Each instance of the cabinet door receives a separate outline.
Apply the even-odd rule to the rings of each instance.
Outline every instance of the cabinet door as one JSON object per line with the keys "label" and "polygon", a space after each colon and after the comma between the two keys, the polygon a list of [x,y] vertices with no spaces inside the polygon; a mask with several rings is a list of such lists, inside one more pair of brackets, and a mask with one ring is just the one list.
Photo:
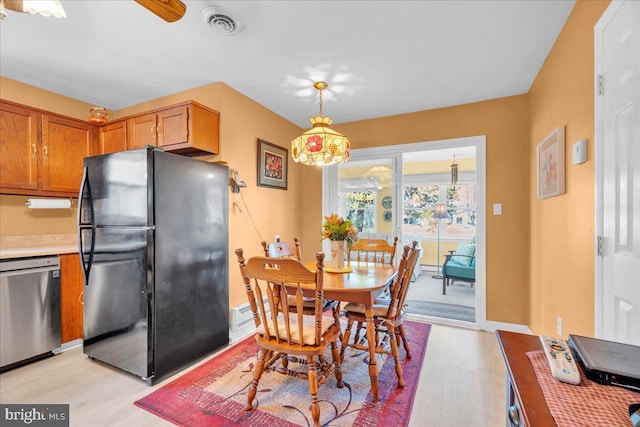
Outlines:
{"label": "cabinet door", "polygon": [[42,190],[72,193],[77,195],[80,186],[83,173],[83,159],[92,155],[93,126],[87,123],[50,115],[43,115],[42,122],[42,139],[41,156]]}
{"label": "cabinet door", "polygon": [[161,147],[188,142],[188,129],[187,125],[188,121],[188,107],[185,105],[180,106],[161,111],[157,113],[158,117],[158,146]]}
{"label": "cabinet door", "polygon": [[0,103],[0,187],[20,189],[37,189],[38,181],[38,142],[37,115],[35,111],[4,103]]}
{"label": "cabinet door", "polygon": [[107,154],[115,152],[124,151],[127,149],[127,121],[122,121],[120,122],[112,123],[108,125],[101,127],[99,131],[99,146],[100,154]]}
{"label": "cabinet door", "polygon": [[142,148],[147,145],[156,146],[156,127],[157,123],[155,114],[149,114],[133,118],[128,120],[129,126],[129,136],[127,145],[127,149],[131,150],[132,149]]}
{"label": "cabinet door", "polygon": [[84,282],[79,256],[78,254],[67,254],[65,255],[59,255],[61,266],[60,265],[61,282],[60,296],[61,302],[61,339],[62,343],[68,342],[83,337],[83,300]]}

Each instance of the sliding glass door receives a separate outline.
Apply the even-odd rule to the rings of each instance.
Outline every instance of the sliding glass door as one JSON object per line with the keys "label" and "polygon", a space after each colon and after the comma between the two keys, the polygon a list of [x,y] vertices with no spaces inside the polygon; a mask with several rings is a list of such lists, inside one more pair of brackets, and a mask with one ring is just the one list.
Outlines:
{"label": "sliding glass door", "polygon": [[[421,251],[420,259],[408,299],[413,298],[408,311],[439,322],[484,329],[485,325],[485,269],[484,265],[485,207],[484,137],[472,137],[453,140],[354,150],[348,163],[323,169],[323,214],[336,213],[352,221],[358,230],[360,237],[379,238],[392,242],[394,237],[398,237],[397,263],[402,246],[416,240]],[[446,254],[457,249],[461,244],[478,246],[473,259],[475,281],[444,281],[441,273]],[[454,156],[459,167],[453,182],[451,171]]]}

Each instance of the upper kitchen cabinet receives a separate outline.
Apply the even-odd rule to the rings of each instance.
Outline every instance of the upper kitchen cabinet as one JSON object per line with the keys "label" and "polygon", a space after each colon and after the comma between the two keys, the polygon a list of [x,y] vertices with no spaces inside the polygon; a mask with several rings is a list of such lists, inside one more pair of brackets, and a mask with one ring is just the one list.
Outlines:
{"label": "upper kitchen cabinet", "polygon": [[126,141],[126,145],[127,149],[136,149],[145,147],[146,145],[157,146],[156,137],[157,139],[157,118],[155,113],[145,114],[146,115],[137,116],[127,120],[128,128],[128,137]]}
{"label": "upper kitchen cabinet", "polygon": [[95,133],[95,127],[83,121],[57,115],[6,101],[0,101],[0,192],[6,194],[16,194],[54,196],[77,196],[82,176],[84,157],[92,155]]}
{"label": "upper kitchen cabinet", "polygon": [[169,152],[188,155],[213,154],[219,153],[219,113],[193,101],[189,101],[162,109],[157,112],[157,146]]}
{"label": "upper kitchen cabinet", "polygon": [[15,189],[36,190],[38,186],[38,155],[39,147],[37,113],[27,108],[0,102],[0,186]]}
{"label": "upper kitchen cabinet", "polygon": [[128,125],[126,121],[119,121],[111,123],[100,128],[99,133],[99,154],[107,154],[126,150]]}
{"label": "upper kitchen cabinet", "polygon": [[[105,154],[118,147],[125,147],[129,150],[141,148],[147,145],[160,147],[168,152],[192,156],[219,153],[219,113],[193,101],[189,101],[173,105],[131,116],[121,118],[117,121],[100,127],[100,153]],[[122,127],[126,122],[126,130]],[[122,148],[115,151],[120,151],[126,148]]]}
{"label": "upper kitchen cabinet", "polygon": [[85,122],[44,114],[42,122],[42,158],[41,165],[43,190],[55,192],[62,192],[77,196],[79,191],[83,173],[83,159],[92,155],[93,135],[95,127]]}

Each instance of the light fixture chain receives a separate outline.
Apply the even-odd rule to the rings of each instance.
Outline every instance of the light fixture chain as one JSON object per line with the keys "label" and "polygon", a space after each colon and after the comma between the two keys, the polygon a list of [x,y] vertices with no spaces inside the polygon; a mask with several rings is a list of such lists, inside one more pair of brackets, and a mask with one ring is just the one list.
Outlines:
{"label": "light fixture chain", "polygon": [[320,116],[323,116],[323,101],[322,96],[323,90],[321,89],[319,89],[320,94],[319,95],[319,104],[320,108],[319,113]]}

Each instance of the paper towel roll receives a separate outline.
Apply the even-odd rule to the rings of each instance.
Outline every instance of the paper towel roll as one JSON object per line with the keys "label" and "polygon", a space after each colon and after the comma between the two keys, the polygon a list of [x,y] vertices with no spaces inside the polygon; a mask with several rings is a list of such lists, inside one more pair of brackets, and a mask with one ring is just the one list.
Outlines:
{"label": "paper towel roll", "polygon": [[71,199],[28,199],[26,203],[27,207],[31,209],[66,209],[70,208],[71,204]]}

